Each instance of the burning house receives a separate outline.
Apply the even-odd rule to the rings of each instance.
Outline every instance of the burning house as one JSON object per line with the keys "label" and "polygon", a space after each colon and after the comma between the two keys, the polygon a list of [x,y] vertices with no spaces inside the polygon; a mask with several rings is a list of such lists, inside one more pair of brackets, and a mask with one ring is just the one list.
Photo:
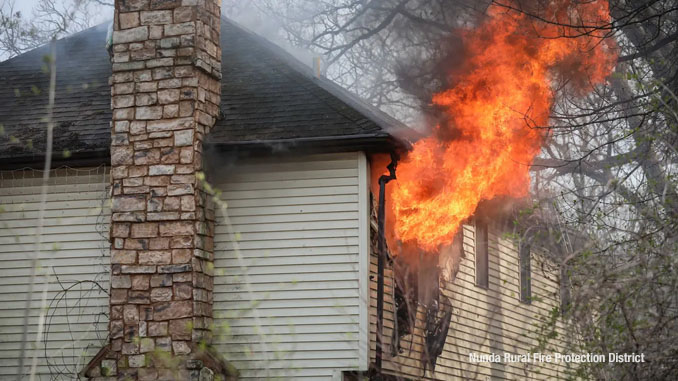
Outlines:
{"label": "burning house", "polygon": [[[529,185],[528,165],[547,136],[537,128],[524,128],[525,118],[535,127],[545,125],[549,109],[548,70],[582,46],[515,40],[521,20],[496,16],[466,37],[474,49],[466,66],[449,75],[468,77],[457,86],[434,96],[442,116],[432,134],[417,140],[409,129],[308,69],[276,46],[220,16],[219,1],[154,2],[117,0],[110,51],[105,48],[107,26],[98,26],[55,42],[55,61],[43,60],[51,51],[46,46],[0,63],[0,162],[0,275],[0,378],[34,370],[40,379],[92,378],[97,379],[357,379],[361,377],[419,379],[475,379],[558,378],[567,372],[564,363],[474,361],[473,355],[523,354],[554,349],[539,347],[540,326],[558,304],[558,273],[543,262],[538,250],[506,237],[506,218],[483,212],[482,201],[501,196],[524,197]],[[601,78],[606,74],[603,45],[589,51]],[[54,150],[45,194],[42,167],[49,139]],[[50,64],[56,68],[54,103],[50,105]],[[52,111],[53,138],[45,139],[46,116]],[[519,118],[507,111],[526,106],[532,111]],[[507,79],[499,85],[487,85],[491,79]],[[496,60],[490,70],[484,62]]]}

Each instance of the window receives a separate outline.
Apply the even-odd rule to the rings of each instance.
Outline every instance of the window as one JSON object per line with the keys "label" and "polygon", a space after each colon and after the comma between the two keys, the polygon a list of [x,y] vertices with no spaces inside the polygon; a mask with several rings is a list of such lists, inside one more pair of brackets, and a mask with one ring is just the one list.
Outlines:
{"label": "window", "polygon": [[530,245],[521,243],[520,248],[520,301],[524,303],[531,303],[531,249]]}
{"label": "window", "polygon": [[569,311],[570,305],[570,281],[569,277],[571,273],[567,264],[562,264],[560,267],[560,303],[561,314],[564,315]]}
{"label": "window", "polygon": [[489,285],[489,271],[488,248],[488,227],[486,221],[477,221],[476,224],[476,266],[476,285],[487,289]]}

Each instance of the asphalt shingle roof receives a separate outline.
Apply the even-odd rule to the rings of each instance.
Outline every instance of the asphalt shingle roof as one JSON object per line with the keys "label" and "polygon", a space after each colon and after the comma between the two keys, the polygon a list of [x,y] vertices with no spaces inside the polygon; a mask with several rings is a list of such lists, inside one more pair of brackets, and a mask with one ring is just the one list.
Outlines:
{"label": "asphalt shingle roof", "polygon": [[[374,108],[363,103],[329,80],[314,77],[312,71],[277,46],[225,19],[222,23],[222,115],[208,137],[206,144],[226,146],[328,140],[344,140],[354,138],[384,142],[389,139],[388,128],[405,129],[403,125]],[[105,48],[107,24],[103,24],[57,41],[57,81],[54,114],[54,151],[57,159],[67,150],[72,157],[107,156],[110,143],[110,89],[107,81],[112,72],[109,56]],[[49,46],[44,46],[0,63],[0,161],[25,162],[36,161],[44,157],[49,77],[44,59],[49,53]]]}
{"label": "asphalt shingle roof", "polygon": [[[110,141],[109,123],[111,119],[109,77],[111,73],[111,66],[105,46],[107,26],[101,25],[58,41],[56,54],[57,74],[54,114],[54,150],[57,154],[69,149],[72,153],[89,152],[107,149]],[[4,132],[0,138],[0,161],[12,158],[38,158],[45,154],[46,124],[49,84],[49,76],[45,59],[49,54],[49,46],[44,46],[0,63],[0,119]]]}

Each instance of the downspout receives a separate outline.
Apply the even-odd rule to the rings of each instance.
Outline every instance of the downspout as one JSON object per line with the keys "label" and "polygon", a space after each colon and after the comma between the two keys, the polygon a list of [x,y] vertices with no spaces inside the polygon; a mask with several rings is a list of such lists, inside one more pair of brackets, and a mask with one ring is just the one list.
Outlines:
{"label": "downspout", "polygon": [[384,291],[384,267],[387,254],[385,247],[386,245],[384,232],[385,218],[385,185],[390,181],[396,179],[396,169],[399,156],[395,153],[391,153],[391,161],[387,168],[390,174],[379,177],[379,200],[377,221],[378,223],[378,268],[377,291],[377,325],[375,363],[375,368],[378,375],[381,375],[382,367],[383,341],[383,313]]}

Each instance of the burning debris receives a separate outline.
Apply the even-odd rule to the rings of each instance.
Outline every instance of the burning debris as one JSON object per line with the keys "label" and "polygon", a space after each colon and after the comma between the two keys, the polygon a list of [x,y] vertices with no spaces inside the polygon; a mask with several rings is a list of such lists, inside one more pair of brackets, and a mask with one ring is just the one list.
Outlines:
{"label": "burning debris", "polygon": [[425,350],[422,354],[422,362],[424,365],[424,374],[428,366],[433,371],[435,371],[436,362],[438,357],[443,351],[451,321],[452,309],[451,303],[447,297],[444,297],[446,302],[441,304],[438,299],[432,300],[429,304],[426,310],[425,339]]}
{"label": "burning debris", "polygon": [[[548,3],[544,19],[537,20],[528,18],[529,10],[517,11],[519,4],[491,5],[487,12],[487,16],[476,28],[460,31],[464,57],[459,65],[448,68],[446,82],[454,84],[434,94],[431,100],[439,120],[426,137],[416,142],[398,164],[397,178],[386,187],[387,202],[380,198],[380,207],[389,209],[380,213],[380,237],[385,236],[391,255],[395,257],[394,276],[398,280],[395,293],[397,324],[392,340],[393,355],[400,352],[399,338],[413,332],[413,317],[419,304],[426,310],[425,329],[426,352],[421,356],[423,364],[433,369],[444,344],[452,312],[451,304],[439,293],[440,263],[459,263],[461,250],[454,250],[452,262],[439,261],[441,254],[448,253],[462,222],[473,215],[481,201],[504,197],[520,198],[527,195],[530,183],[529,167],[548,137],[547,124],[555,96],[555,88],[564,88],[582,95],[603,82],[612,71],[616,61],[616,46],[600,29],[610,22],[608,3],[603,0],[583,2],[561,0]],[[374,160],[374,174],[384,173],[384,160]],[[384,196],[385,183],[380,182],[380,197]],[[380,244],[380,257],[387,255],[382,252],[386,245]],[[389,167],[389,178],[395,177],[393,168]],[[416,287],[414,293],[407,288]]]}

